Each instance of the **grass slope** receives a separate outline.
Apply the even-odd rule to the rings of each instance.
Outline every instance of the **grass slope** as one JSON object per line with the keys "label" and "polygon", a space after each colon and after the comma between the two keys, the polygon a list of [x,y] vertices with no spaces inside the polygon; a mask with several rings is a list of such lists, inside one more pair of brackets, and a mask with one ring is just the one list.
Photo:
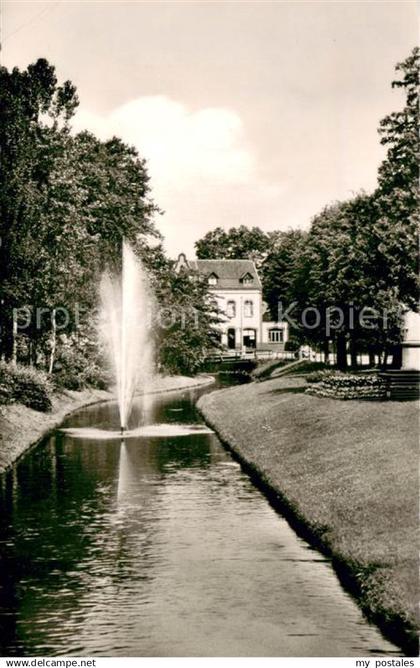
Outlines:
{"label": "grass slope", "polygon": [[233,388],[209,394],[200,399],[199,408],[224,441],[256,472],[265,485],[280,494],[289,512],[305,529],[306,535],[332,555],[347,585],[351,586],[365,612],[411,655],[417,653],[416,634],[416,610],[418,595],[418,553],[417,538],[418,516],[418,418],[416,402],[386,402],[340,401],[304,395],[305,383],[302,378],[285,378]]}

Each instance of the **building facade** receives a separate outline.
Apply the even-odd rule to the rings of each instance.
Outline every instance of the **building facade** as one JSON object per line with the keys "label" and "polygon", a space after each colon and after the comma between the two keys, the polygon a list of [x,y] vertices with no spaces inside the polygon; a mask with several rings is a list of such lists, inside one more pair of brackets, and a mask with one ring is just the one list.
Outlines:
{"label": "building facade", "polygon": [[217,303],[219,317],[221,321],[219,325],[221,338],[221,342],[227,349],[234,350],[254,349],[279,350],[283,349],[288,337],[287,322],[278,323],[271,321],[266,312],[266,306],[262,299],[262,285],[254,263],[250,260],[187,260],[185,254],[180,253],[174,271],[196,271],[207,279],[209,288]]}

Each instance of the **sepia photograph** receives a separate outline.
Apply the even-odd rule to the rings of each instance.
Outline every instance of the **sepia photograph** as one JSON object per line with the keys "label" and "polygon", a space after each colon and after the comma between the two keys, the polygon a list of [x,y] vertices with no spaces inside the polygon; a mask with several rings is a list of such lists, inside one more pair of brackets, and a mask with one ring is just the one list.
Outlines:
{"label": "sepia photograph", "polygon": [[285,668],[410,668],[419,665],[419,447],[420,351],[419,272],[419,87],[418,4],[409,0],[0,0],[0,668],[186,668],[187,664]]}

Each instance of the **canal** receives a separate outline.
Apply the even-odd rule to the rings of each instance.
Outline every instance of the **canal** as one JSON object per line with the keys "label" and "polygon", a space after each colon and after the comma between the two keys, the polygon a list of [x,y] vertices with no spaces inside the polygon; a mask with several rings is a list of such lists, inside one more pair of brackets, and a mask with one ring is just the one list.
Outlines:
{"label": "canal", "polygon": [[202,421],[195,408],[196,398],[206,389],[154,396],[145,407],[137,400],[134,421],[141,416],[147,425],[157,425],[157,433],[121,441],[88,437],[92,427],[99,433],[118,426],[118,413],[114,403],[89,407],[68,418],[63,426],[77,431],[68,433],[59,430],[33,450],[0,480],[0,653],[4,656],[88,655],[105,656],[353,656],[402,654],[365,620],[351,597],[343,590],[328,560],[297,536],[245,474],[213,433],[197,430]]}

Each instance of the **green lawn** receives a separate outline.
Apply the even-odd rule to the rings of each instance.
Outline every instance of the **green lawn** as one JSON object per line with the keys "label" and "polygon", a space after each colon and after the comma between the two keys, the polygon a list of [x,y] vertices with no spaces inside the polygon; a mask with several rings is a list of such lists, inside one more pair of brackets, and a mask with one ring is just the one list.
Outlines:
{"label": "green lawn", "polygon": [[360,604],[406,651],[413,652],[418,596],[418,440],[419,432],[417,402],[385,402],[341,401],[304,395],[305,381],[301,378],[285,378],[231,388],[201,397],[199,408],[225,441],[249,464],[272,489],[281,493],[287,506],[315,540],[330,552],[357,594]]}

